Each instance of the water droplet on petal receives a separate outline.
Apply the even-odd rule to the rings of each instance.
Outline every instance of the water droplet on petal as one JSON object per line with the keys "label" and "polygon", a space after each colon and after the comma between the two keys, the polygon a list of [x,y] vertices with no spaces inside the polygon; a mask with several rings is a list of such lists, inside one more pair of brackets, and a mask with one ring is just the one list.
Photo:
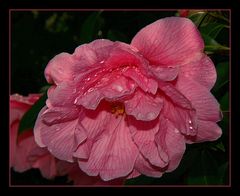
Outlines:
{"label": "water droplet on petal", "polygon": [[103,59],[100,63],[101,63],[101,64],[105,62]]}
{"label": "water droplet on petal", "polygon": [[175,133],[179,133],[179,130],[175,129],[175,131],[174,129]]}
{"label": "water droplet on petal", "polygon": [[192,129],[194,128],[190,126],[189,129],[193,130]]}
{"label": "water droplet on petal", "polygon": [[147,118],[151,120],[155,117],[155,113],[151,112],[150,111],[147,115]]}
{"label": "water droplet on petal", "polygon": [[123,88],[122,86],[118,85],[114,85],[113,88],[118,91],[121,92],[122,92]]}
{"label": "water droplet on petal", "polygon": [[88,91],[89,93],[93,91],[95,89],[93,88],[89,88]]}
{"label": "water droplet on petal", "polygon": [[74,101],[74,105],[75,104],[78,102],[78,98],[77,97]]}
{"label": "water droplet on petal", "polygon": [[193,121],[189,120],[189,124],[193,123],[191,122]]}
{"label": "water droplet on petal", "polygon": [[73,92],[74,93],[76,93],[76,89],[74,87]]}
{"label": "water droplet on petal", "polygon": [[90,81],[90,77],[86,79],[86,81]]}

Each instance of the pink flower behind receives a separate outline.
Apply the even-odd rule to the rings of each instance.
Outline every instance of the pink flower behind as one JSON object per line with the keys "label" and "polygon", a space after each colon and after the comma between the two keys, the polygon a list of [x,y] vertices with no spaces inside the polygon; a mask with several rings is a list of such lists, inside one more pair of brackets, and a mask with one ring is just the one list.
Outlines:
{"label": "pink flower behind", "polygon": [[27,97],[15,94],[10,96],[10,166],[14,168],[15,171],[19,172],[23,172],[28,170],[32,168],[38,168],[40,171],[43,177],[48,178],[52,178],[56,176],[56,165],[55,157],[50,154],[47,149],[41,148],[36,144],[34,138],[32,130],[27,130],[18,136],[18,129],[20,121],[25,112],[30,109],[30,108],[39,98],[41,94],[31,94]]}
{"label": "pink flower behind", "polygon": [[140,30],[133,39],[130,45],[120,42],[114,42],[103,39],[79,46],[72,54],[62,53],[54,57],[46,67],[45,74],[47,81],[54,84],[48,92],[48,98],[45,106],[40,112],[34,128],[35,139],[40,147],[46,147],[58,159],[70,162],[77,162],[80,169],[90,176],[98,176],[105,181],[116,179],[131,178],[144,174],[148,176],[159,177],[165,172],[170,172],[177,168],[185,151],[185,143],[190,143],[217,140],[221,135],[221,130],[216,123],[222,118],[218,102],[210,92],[216,80],[216,72],[212,61],[203,53],[204,43],[196,27],[188,18],[170,17],[155,22]]}

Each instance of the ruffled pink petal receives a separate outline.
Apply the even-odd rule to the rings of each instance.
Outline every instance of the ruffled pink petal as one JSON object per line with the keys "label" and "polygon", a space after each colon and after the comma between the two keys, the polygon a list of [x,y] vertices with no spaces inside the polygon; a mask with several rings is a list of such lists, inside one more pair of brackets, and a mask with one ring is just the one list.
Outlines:
{"label": "ruffled pink petal", "polygon": [[31,150],[37,147],[36,145],[31,131],[27,131],[29,132],[25,132],[19,136],[18,141],[19,141],[17,144],[15,158],[14,167],[13,167],[15,171],[19,172],[23,172],[28,170],[32,168],[31,162],[28,161],[29,153],[30,155]]}
{"label": "ruffled pink petal", "polygon": [[159,114],[163,106],[163,99],[158,95],[154,96],[150,94],[146,93],[139,89],[137,89],[134,93],[133,97],[129,99],[124,102],[125,106],[126,113],[129,115],[133,115],[137,120],[150,121],[156,119],[156,118]]}
{"label": "ruffled pink petal", "polygon": [[41,173],[44,178],[50,179],[54,178],[57,174],[56,161],[54,157],[48,152],[46,152],[46,154],[40,157],[38,157],[37,161],[34,163],[32,167],[34,168],[38,168],[39,169]]}
{"label": "ruffled pink petal", "polygon": [[82,170],[91,176],[95,176],[99,174],[104,181],[107,181],[116,178],[127,176],[133,169],[136,158],[138,154],[138,150],[136,146],[131,139],[130,133],[125,121],[122,117],[117,118],[117,119],[113,116],[109,122],[108,126],[105,128],[105,132],[99,137],[97,141],[94,142],[89,159],[87,160],[79,160],[79,165]]}
{"label": "ruffled pink petal", "polygon": [[73,105],[72,107],[55,107],[45,110],[43,114],[41,116],[45,124],[50,125],[65,122],[76,119],[79,115],[80,113],[80,109],[77,107]]}
{"label": "ruffled pink petal", "polygon": [[191,109],[187,109],[176,105],[172,103],[169,99],[165,99],[164,101],[163,114],[166,119],[169,119],[180,132],[186,135],[192,135],[190,136],[196,135],[197,129],[196,118],[196,114],[195,110]]}
{"label": "ruffled pink petal", "polygon": [[208,121],[199,120],[197,121],[198,127],[198,131],[196,136],[194,137],[185,138],[187,139],[187,143],[201,142],[210,141],[214,141],[218,139],[222,134],[222,131],[220,127],[214,122]]}
{"label": "ruffled pink petal", "polygon": [[173,124],[169,121],[165,119],[164,122],[160,123],[162,124],[159,130],[159,135],[161,132],[165,132],[165,147],[167,150],[168,157],[169,159],[169,163],[167,167],[167,171],[169,172],[175,170],[178,166],[180,162],[185,151],[185,141],[184,137],[180,132],[179,130],[175,128]]}
{"label": "ruffled pink petal", "polygon": [[134,170],[130,173],[126,179],[136,178],[137,177],[141,175],[141,173],[139,173],[136,169],[132,169]]}
{"label": "ruffled pink petal", "polygon": [[180,162],[185,151],[185,141],[184,137],[176,127],[167,119],[162,116],[160,119],[159,131],[156,133],[155,137],[155,141],[158,146],[159,152],[168,164],[165,168],[162,169],[165,171],[172,171],[177,168]]}
{"label": "ruffled pink petal", "polygon": [[218,122],[222,117],[221,115],[219,103],[217,101],[208,89],[200,84],[183,76],[179,77],[177,82],[176,84],[176,88],[182,93],[191,101],[192,105],[196,110],[196,114],[198,119],[208,121]]}
{"label": "ruffled pink petal", "polygon": [[204,86],[210,90],[214,85],[216,81],[217,76],[215,67],[213,63],[209,57],[206,56],[208,55],[202,54],[198,56],[190,62],[180,66],[180,74],[182,74],[187,78],[191,80],[193,80]]}
{"label": "ruffled pink petal", "polygon": [[174,80],[177,76],[178,75],[179,69],[178,67],[170,67],[160,66],[156,66],[152,65],[154,66],[149,66],[149,68],[153,76],[159,80],[164,81],[170,81]]}
{"label": "ruffled pink petal", "polygon": [[70,54],[66,53],[61,53],[57,55],[56,55],[48,64],[45,70],[45,76],[46,80],[50,83],[54,83],[57,85],[64,81],[70,81],[74,79],[74,72],[73,68],[77,65],[77,61]]}
{"label": "ruffled pink petal", "polygon": [[10,167],[13,167],[15,164],[15,157],[17,149],[17,145],[16,147],[17,141],[17,136],[19,124],[19,121],[18,120],[13,123],[11,123],[10,134],[9,133],[10,139],[10,146],[9,144],[10,150]]}
{"label": "ruffled pink petal", "polygon": [[133,39],[131,44],[138,49],[141,54],[150,61],[150,64],[159,65],[178,65],[181,63],[188,61],[197,53],[202,51],[204,47],[204,43],[197,28],[192,21],[186,18],[174,17],[170,17],[161,19],[145,27],[139,31]]}
{"label": "ruffled pink petal", "polygon": [[136,87],[135,83],[132,81],[125,78],[126,77],[118,76],[114,77],[114,75],[110,75],[103,78],[102,79],[99,85],[97,85],[88,89],[88,91],[81,96],[76,98],[74,102],[75,104],[84,106],[85,108],[95,110],[102,99],[104,98],[107,100],[116,101],[129,95],[133,93]]}
{"label": "ruffled pink petal", "polygon": [[34,133],[35,139],[37,143],[40,147],[45,147],[47,146],[49,151],[56,157],[61,160],[65,160],[73,163],[73,159],[72,154],[78,144],[76,142],[76,138],[75,134],[78,129],[79,125],[78,122],[78,118],[73,120],[60,123],[49,126],[44,123],[42,118],[42,114],[46,111],[46,107],[44,107],[40,112],[34,127]]}
{"label": "ruffled pink petal", "polygon": [[155,167],[152,165],[145,159],[144,158],[140,153],[136,160],[134,168],[142,174],[147,175],[145,176],[156,177],[161,177],[163,173],[164,172],[160,169],[162,168]]}
{"label": "ruffled pink petal", "polygon": [[165,167],[167,164],[167,159],[166,161],[165,156],[164,152],[159,153],[157,144],[155,142],[155,134],[158,132],[159,128],[159,119],[154,120],[156,121],[147,122],[143,121],[139,121],[131,117],[128,117],[128,125],[131,132],[133,141],[135,142],[138,147],[139,151],[142,153],[143,157],[147,159],[151,164],[160,167]]}
{"label": "ruffled pink petal", "polygon": [[73,155],[78,158],[84,159],[88,159],[92,148],[93,143],[99,139],[106,129],[107,126],[113,115],[109,112],[110,110],[109,102],[108,104],[106,101],[102,101],[99,105],[96,110],[90,110],[84,109],[83,111],[83,115],[80,117],[79,122],[79,133],[85,133],[87,136],[87,140],[78,146],[77,150],[75,151]]}

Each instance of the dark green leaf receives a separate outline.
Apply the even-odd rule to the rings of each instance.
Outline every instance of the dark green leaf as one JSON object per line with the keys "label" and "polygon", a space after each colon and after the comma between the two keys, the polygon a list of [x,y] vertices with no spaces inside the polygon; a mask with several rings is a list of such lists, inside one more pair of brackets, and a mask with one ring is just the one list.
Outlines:
{"label": "dark green leaf", "polygon": [[211,37],[210,36],[203,33],[202,32],[202,36],[204,40],[205,44],[205,51],[208,53],[221,52],[223,51],[227,53],[228,51],[229,53],[229,48],[220,44],[215,40]]}
{"label": "dark green leaf", "polygon": [[32,129],[34,128],[35,122],[37,118],[38,114],[45,104],[45,102],[47,98],[47,92],[45,92],[33,106],[25,113],[20,122],[18,134],[20,134],[27,130]]}
{"label": "dark green leaf", "polygon": [[92,41],[96,38],[97,38],[99,32],[102,25],[103,25],[104,21],[102,17],[101,16],[101,12],[93,12],[93,13],[89,15],[82,25],[81,28],[80,35],[80,39],[81,43],[87,43]]}
{"label": "dark green leaf", "polygon": [[228,168],[228,164],[229,166],[228,162],[225,162],[225,163],[218,167],[218,171],[220,179],[221,179],[220,182],[222,184],[224,184],[227,180]]}
{"label": "dark green leaf", "polygon": [[213,91],[215,92],[219,90],[226,84],[229,82],[229,63],[227,62],[221,62],[223,63],[219,63],[216,67],[217,75],[217,80],[214,86]]}
{"label": "dark green leaf", "polygon": [[229,92],[226,92],[224,96],[221,98],[220,102],[221,110],[224,111],[228,111],[229,109]]}
{"label": "dark green leaf", "polygon": [[113,41],[118,41],[127,42],[127,38],[124,34],[119,31],[113,30],[109,30],[107,36],[107,38]]}
{"label": "dark green leaf", "polygon": [[222,180],[223,179],[220,179],[218,171],[218,166],[217,162],[212,155],[209,150],[202,150],[201,153],[201,155],[196,159],[194,167],[193,166],[188,174],[188,177],[186,178],[186,182],[191,185],[207,185],[211,184],[214,185],[221,184]]}
{"label": "dark green leaf", "polygon": [[227,25],[225,25],[218,23],[210,23],[205,26],[200,28],[200,32],[203,34],[207,35],[213,39],[216,39],[217,35],[221,32],[223,28],[227,28]]}

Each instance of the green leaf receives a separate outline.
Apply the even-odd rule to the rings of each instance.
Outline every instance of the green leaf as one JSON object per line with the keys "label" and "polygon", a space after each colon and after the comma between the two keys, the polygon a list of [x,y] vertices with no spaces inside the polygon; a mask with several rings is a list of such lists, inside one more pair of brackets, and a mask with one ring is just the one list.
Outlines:
{"label": "green leaf", "polygon": [[221,31],[225,28],[228,28],[228,26],[223,24],[217,23],[210,23],[205,26],[200,28],[200,32],[203,34],[207,35],[213,39],[217,39],[216,38]]}
{"label": "green leaf", "polygon": [[220,183],[223,184],[227,181],[227,175],[225,174],[228,174],[229,163],[227,162],[223,163],[218,169],[219,176],[220,178]]}
{"label": "green leaf", "polygon": [[220,102],[221,110],[224,111],[228,111],[229,109],[229,92],[226,92],[224,96],[221,98]]}
{"label": "green leaf", "polygon": [[220,150],[223,152],[225,152],[226,151],[224,145],[222,141],[217,141],[216,143],[212,142],[211,143],[209,147],[211,149],[215,151]]}
{"label": "green leaf", "polygon": [[107,38],[111,40],[112,41],[118,41],[127,42],[127,38],[125,34],[124,34],[119,31],[113,30],[109,30],[107,36]]}
{"label": "green leaf", "polygon": [[99,11],[101,12],[94,12],[87,17],[87,18],[83,23],[81,27],[80,36],[80,42],[83,43],[87,43],[93,41],[98,36],[100,29],[104,22],[103,18],[101,17],[101,13],[103,12]]}
{"label": "green leaf", "polygon": [[203,150],[202,149],[201,154],[195,161],[195,163],[194,167],[192,167],[188,174],[188,177],[186,178],[186,182],[191,185],[208,185],[210,184],[215,185],[220,184],[222,183],[222,179],[220,179],[220,175],[219,174],[217,161],[215,160],[213,155],[207,150]]}
{"label": "green leaf", "polygon": [[45,102],[47,98],[47,92],[45,92],[33,106],[25,113],[20,122],[18,133],[19,134],[23,133],[23,132],[34,128],[35,122],[37,118],[38,114],[45,104]]}
{"label": "green leaf", "polygon": [[228,51],[229,53],[229,48],[220,44],[214,39],[208,35],[207,35],[203,33],[202,32],[202,36],[204,40],[205,46],[205,51],[208,53],[221,52],[223,51],[227,53]]}
{"label": "green leaf", "polygon": [[229,63],[227,62],[223,62],[218,64],[217,64],[216,68],[217,74],[217,80],[214,86],[213,91],[215,92],[219,90],[225,85],[229,82]]}

